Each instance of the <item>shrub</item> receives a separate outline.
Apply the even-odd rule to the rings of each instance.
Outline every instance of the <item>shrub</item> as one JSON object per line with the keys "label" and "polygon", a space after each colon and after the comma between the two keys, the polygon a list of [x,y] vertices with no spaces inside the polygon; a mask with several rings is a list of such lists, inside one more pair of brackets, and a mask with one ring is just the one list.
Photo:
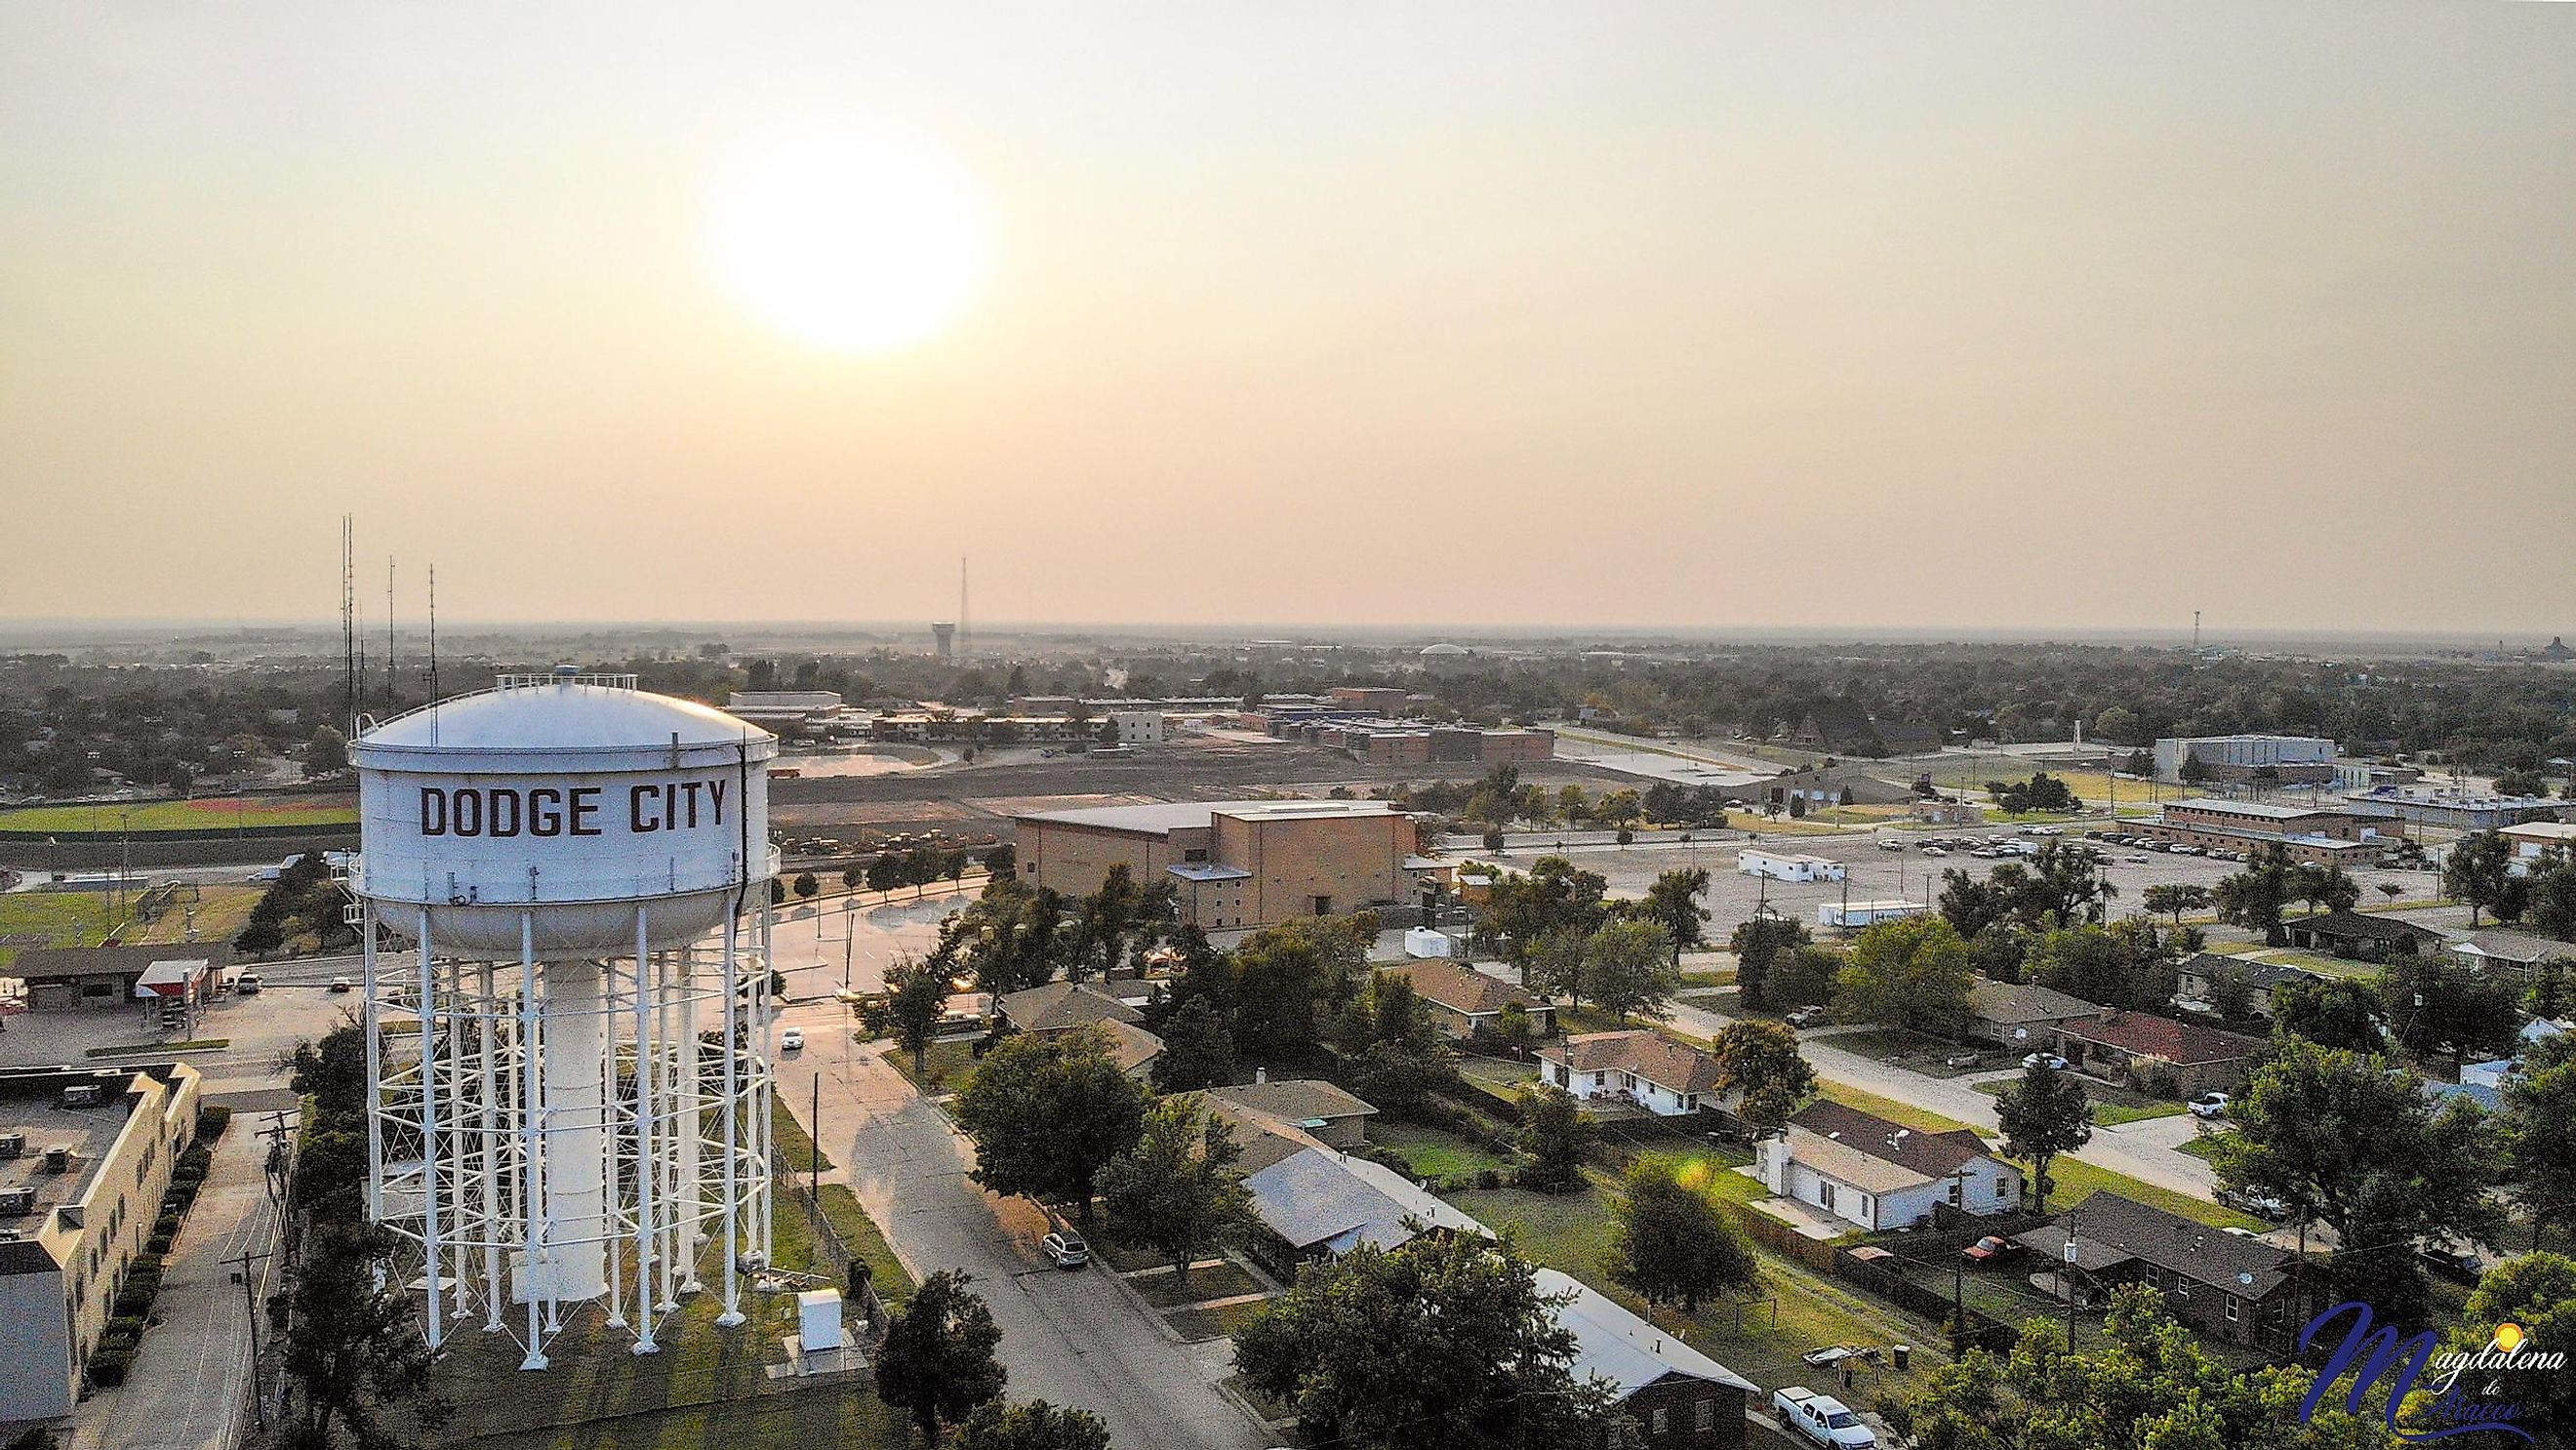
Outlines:
{"label": "shrub", "polygon": [[122,1384],[132,1360],[131,1348],[116,1348],[103,1346],[89,1359],[87,1371],[91,1383],[102,1388],[112,1388]]}
{"label": "shrub", "polygon": [[130,1343],[142,1338],[147,1320],[138,1316],[118,1316],[110,1319],[103,1332],[110,1335],[120,1335]]}
{"label": "shrub", "polygon": [[1475,1177],[1475,1186],[1480,1190],[1493,1190],[1501,1187],[1502,1176],[1499,1170],[1492,1168],[1486,1168],[1478,1171]]}
{"label": "shrub", "polygon": [[209,1142],[219,1139],[227,1129],[232,1115],[230,1106],[219,1104],[201,1105],[197,1115],[196,1129],[199,1142]]}
{"label": "shrub", "polygon": [[154,1236],[175,1237],[182,1224],[182,1216],[173,1212],[164,1212],[155,1221],[152,1231]]}
{"label": "shrub", "polygon": [[178,1171],[185,1172],[193,1171],[198,1177],[203,1177],[211,1167],[212,1151],[205,1143],[193,1144],[177,1158]]}
{"label": "shrub", "polygon": [[156,1232],[147,1239],[146,1244],[147,1250],[152,1253],[165,1254],[170,1250],[174,1235]]}
{"label": "shrub", "polygon": [[114,1316],[147,1319],[157,1296],[159,1284],[155,1281],[146,1285],[129,1285],[118,1293],[112,1306]]}

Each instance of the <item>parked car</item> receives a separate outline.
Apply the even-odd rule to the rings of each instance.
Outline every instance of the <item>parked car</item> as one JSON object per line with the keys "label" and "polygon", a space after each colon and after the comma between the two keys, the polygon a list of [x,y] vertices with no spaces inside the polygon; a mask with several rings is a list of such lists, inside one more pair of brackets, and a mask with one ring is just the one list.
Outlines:
{"label": "parked car", "polygon": [[2222,1205],[2271,1222],[2283,1222],[2290,1216],[2287,1206],[2278,1199],[2263,1194],[2222,1188],[2215,1195],[2216,1201]]}
{"label": "parked car", "polygon": [[783,1051],[800,1051],[805,1045],[805,1038],[801,1028],[789,1027],[781,1035],[780,1044]]}
{"label": "parked car", "polygon": [[1793,1027],[1803,1028],[1815,1025],[1825,1020],[1828,1011],[1822,1006],[1811,1005],[1798,1008],[1786,1014],[1785,1021]]}
{"label": "parked car", "polygon": [[1936,845],[1927,845],[1921,849],[1920,854],[1927,857],[1946,857],[1949,853],[1947,848]]}
{"label": "parked car", "polygon": [[2019,1253],[2022,1247],[2009,1239],[1998,1235],[1988,1235],[1962,1250],[1962,1256],[1972,1264],[1983,1265],[2002,1261]]}
{"label": "parked car", "polygon": [[2211,1091],[2190,1100],[2187,1106],[2193,1116],[2204,1119],[2219,1119],[2227,1115],[2231,1099],[2225,1092]]}
{"label": "parked car", "polygon": [[1047,1234],[1041,1241],[1041,1249],[1058,1268],[1072,1270],[1086,1267],[1091,1257],[1086,1241],[1073,1231],[1059,1230]]}
{"label": "parked car", "polygon": [[1905,850],[1905,844],[1902,840],[1893,838],[1881,838],[1877,843],[1879,849],[1887,851],[1901,851]]}
{"label": "parked car", "polygon": [[346,993],[354,991],[354,985],[350,978],[343,976],[333,977],[328,986],[328,991],[335,994]]}
{"label": "parked car", "polygon": [[1943,1059],[1945,1068],[1955,1069],[1976,1066],[1981,1060],[1981,1054],[1972,1052],[1951,1053]]}
{"label": "parked car", "polygon": [[2472,1251],[2454,1248],[2445,1244],[2422,1246],[2418,1251],[2420,1259],[2436,1274],[2455,1281],[2474,1285],[2484,1274],[2486,1266],[2481,1256]]}
{"label": "parked car", "polygon": [[233,989],[237,994],[246,995],[256,994],[261,991],[264,985],[263,978],[256,972],[245,971],[236,975],[233,981]]}
{"label": "parked car", "polygon": [[1803,1386],[1790,1386],[1777,1391],[1773,1398],[1774,1413],[1782,1427],[1793,1427],[1805,1441],[1839,1450],[1873,1450],[1877,1443],[1874,1433],[1846,1405],[1831,1396],[1819,1394]]}
{"label": "parked car", "polygon": [[2031,1053],[2024,1058],[2021,1065],[2025,1069],[2044,1065],[2053,1070],[2063,1071],[2069,1066],[2068,1061],[2061,1056],[2048,1053]]}

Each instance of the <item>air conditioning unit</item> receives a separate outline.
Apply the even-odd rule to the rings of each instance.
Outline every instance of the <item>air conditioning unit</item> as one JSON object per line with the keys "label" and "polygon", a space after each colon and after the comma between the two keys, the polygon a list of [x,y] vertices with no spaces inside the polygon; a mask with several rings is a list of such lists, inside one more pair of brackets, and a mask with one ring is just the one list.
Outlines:
{"label": "air conditioning unit", "polygon": [[23,1132],[0,1133],[0,1160],[20,1158],[24,1156],[26,1139]]}
{"label": "air conditioning unit", "polygon": [[70,1171],[72,1152],[70,1146],[56,1146],[45,1149],[43,1156],[43,1172],[52,1175],[63,1175]]}
{"label": "air conditioning unit", "polygon": [[94,1107],[100,1102],[100,1090],[97,1084],[73,1084],[62,1089],[62,1106],[70,1108]]}
{"label": "air conditioning unit", "polygon": [[35,1190],[31,1187],[20,1187],[0,1192],[0,1217],[24,1217],[33,1213],[36,1200]]}

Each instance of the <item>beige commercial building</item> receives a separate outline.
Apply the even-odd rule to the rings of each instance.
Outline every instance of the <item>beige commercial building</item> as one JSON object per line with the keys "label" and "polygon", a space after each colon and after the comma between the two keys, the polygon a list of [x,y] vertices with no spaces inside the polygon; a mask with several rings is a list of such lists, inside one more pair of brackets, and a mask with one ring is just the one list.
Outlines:
{"label": "beige commercial building", "polygon": [[[201,1078],[185,1063],[135,1069],[23,1069],[0,1072],[0,1422],[51,1419],[70,1414],[129,1267],[150,1236],[178,1156],[193,1142]],[[160,1347],[185,1352],[185,1343]]]}
{"label": "beige commercial building", "polygon": [[1139,884],[1175,883],[1182,920],[1210,930],[1265,926],[1299,916],[1334,915],[1413,900],[1419,877],[1439,872],[1440,863],[1415,855],[1414,820],[1383,801],[1285,800],[1119,806],[1026,814],[1016,818],[1018,872],[1024,880],[1070,896],[1095,892],[1111,868],[1124,863]]}

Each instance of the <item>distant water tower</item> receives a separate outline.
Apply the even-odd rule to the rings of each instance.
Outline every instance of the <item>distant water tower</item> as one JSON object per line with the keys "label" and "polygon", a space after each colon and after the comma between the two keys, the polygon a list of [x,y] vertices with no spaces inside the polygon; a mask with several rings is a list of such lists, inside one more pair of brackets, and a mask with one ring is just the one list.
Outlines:
{"label": "distant water tower", "polygon": [[769,905],[766,770],[775,737],[706,706],[637,690],[634,676],[583,676],[568,666],[549,675],[500,677],[494,690],[452,698],[364,729],[350,751],[360,776],[361,854],[350,879],[361,910],[370,1089],[368,1212],[418,1248],[432,1349],[455,1324],[479,1315],[484,1333],[520,1333],[528,1369],[540,1369],[567,1308],[602,1299],[610,1327],[634,1327],[636,1354],[656,1352],[655,1324],[699,1285],[701,1250],[721,1244],[724,1324],[741,1323],[740,1271],[770,1251]]}
{"label": "distant water tower", "polygon": [[950,622],[937,622],[930,625],[933,631],[936,657],[942,664],[953,663],[955,656],[955,639],[957,626]]}

